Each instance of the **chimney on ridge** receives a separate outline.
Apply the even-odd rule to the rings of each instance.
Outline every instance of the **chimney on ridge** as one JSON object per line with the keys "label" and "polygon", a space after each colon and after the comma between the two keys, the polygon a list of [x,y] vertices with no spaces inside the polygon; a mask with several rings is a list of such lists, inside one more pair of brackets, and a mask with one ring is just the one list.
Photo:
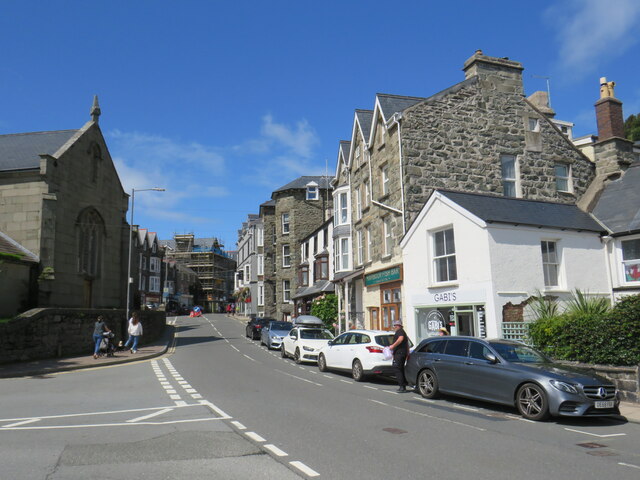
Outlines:
{"label": "chimney on ridge", "polygon": [[600,99],[595,103],[598,134],[598,140],[603,141],[615,137],[624,138],[624,122],[623,117],[622,102],[614,97],[614,92],[615,82],[607,82],[606,76],[600,79]]}

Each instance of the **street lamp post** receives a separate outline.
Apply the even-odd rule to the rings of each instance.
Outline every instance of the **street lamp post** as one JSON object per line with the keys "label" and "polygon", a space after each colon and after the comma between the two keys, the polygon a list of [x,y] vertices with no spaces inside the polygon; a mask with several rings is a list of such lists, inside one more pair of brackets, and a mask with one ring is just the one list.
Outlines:
{"label": "street lamp post", "polygon": [[129,318],[130,308],[130,302],[131,286],[132,282],[131,273],[132,247],[133,228],[135,192],[148,191],[165,191],[165,189],[156,187],[155,188],[143,189],[136,189],[132,188],[131,193],[131,213],[130,220],[129,243],[128,261],[127,280],[127,289],[126,312],[126,320],[130,319]]}

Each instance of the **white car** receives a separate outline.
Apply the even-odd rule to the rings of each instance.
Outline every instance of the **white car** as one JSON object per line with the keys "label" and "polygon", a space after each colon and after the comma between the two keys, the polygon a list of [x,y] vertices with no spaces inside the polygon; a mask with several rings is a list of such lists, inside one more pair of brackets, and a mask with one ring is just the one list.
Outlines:
{"label": "white car", "polygon": [[394,369],[392,365],[392,359],[385,360],[383,353],[383,348],[389,346],[393,343],[394,333],[380,330],[349,330],[340,335],[330,342],[320,350],[318,360],[319,371],[334,370],[350,371],[354,380],[359,382],[369,375],[377,374],[390,375],[394,373]]}
{"label": "white car", "polygon": [[318,359],[318,353],[321,348],[327,345],[328,342],[334,338],[333,334],[322,326],[322,322],[318,319],[318,323],[312,322],[308,315],[304,317],[308,323],[301,324],[297,323],[282,340],[281,347],[281,355],[283,358],[292,357],[296,363],[309,362],[316,362]]}

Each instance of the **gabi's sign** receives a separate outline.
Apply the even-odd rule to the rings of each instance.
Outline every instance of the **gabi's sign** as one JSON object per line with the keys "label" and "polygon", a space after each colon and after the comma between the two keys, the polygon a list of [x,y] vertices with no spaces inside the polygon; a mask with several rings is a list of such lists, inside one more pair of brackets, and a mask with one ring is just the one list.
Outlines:
{"label": "gabi's sign", "polygon": [[365,286],[370,286],[394,281],[398,281],[402,279],[402,273],[401,266],[397,266],[392,268],[365,275],[364,280]]}

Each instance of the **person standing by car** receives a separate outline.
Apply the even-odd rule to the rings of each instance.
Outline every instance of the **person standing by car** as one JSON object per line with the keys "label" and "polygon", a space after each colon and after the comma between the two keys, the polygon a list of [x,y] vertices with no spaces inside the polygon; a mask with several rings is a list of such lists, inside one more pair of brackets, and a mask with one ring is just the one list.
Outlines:
{"label": "person standing by car", "polygon": [[396,320],[393,325],[395,329],[394,342],[389,347],[393,353],[393,366],[396,370],[396,376],[398,384],[398,388],[397,392],[401,393],[406,391],[407,382],[404,373],[404,368],[408,354],[409,344],[407,335],[403,328],[403,324],[400,320]]}
{"label": "person standing by car", "polygon": [[134,312],[129,322],[128,331],[129,337],[127,341],[124,346],[126,349],[132,342],[131,353],[134,354],[137,352],[137,348],[139,339],[143,332],[142,324],[140,322],[138,313]]}

